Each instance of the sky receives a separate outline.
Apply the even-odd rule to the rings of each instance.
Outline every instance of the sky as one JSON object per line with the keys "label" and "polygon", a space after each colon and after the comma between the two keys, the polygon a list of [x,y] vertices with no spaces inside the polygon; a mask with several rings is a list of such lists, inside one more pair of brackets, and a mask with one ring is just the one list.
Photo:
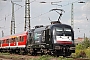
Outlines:
{"label": "sky", "polygon": [[[60,23],[71,25],[71,5],[73,2],[73,7],[74,23],[74,28],[75,38],[80,37],[82,37],[83,39],[85,33],[85,36],[90,38],[90,26],[89,28],[90,24],[90,0],[30,0],[31,4],[30,2],[30,22],[31,28],[32,28],[37,25],[42,25],[47,26],[45,25],[50,25],[50,22],[53,21],[57,21],[57,20],[59,16],[59,14],[54,11],[50,12],[48,12],[52,9],[62,9],[66,12],[64,14],[64,11],[60,21],[62,22]],[[11,0],[4,1],[0,0],[0,37],[2,37],[2,29],[4,33],[4,36],[10,35],[11,23],[12,11],[12,7]],[[14,0],[13,2],[17,4],[19,4],[19,5],[15,5],[15,21],[16,33],[19,33],[24,31],[24,26],[25,22],[24,24],[25,18],[24,19],[25,15],[25,0],[20,1],[22,0]],[[56,5],[52,5],[51,2],[57,2],[53,4],[58,4]],[[86,3],[77,3],[81,1],[83,1]],[[48,3],[39,3],[41,2],[44,1]],[[19,6],[20,4],[22,6]],[[60,6],[61,5],[63,6]]]}

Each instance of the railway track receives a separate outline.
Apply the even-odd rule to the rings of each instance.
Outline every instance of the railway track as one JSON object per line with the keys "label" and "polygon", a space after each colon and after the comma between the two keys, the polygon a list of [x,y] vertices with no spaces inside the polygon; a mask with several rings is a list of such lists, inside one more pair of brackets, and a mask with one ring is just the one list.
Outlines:
{"label": "railway track", "polygon": [[[90,59],[84,58],[76,58],[74,59],[72,60],[90,60]],[[15,58],[10,58],[12,59],[8,58],[9,59],[4,58],[0,58],[0,60],[16,60]],[[28,59],[22,58],[20,59],[17,60],[29,60]],[[59,60],[55,58],[52,58],[54,59],[50,59],[53,60]],[[31,58],[31,60],[32,60],[32,59]]]}
{"label": "railway track", "polygon": [[[0,60],[31,60],[29,59],[34,60],[36,59],[37,60],[39,59],[40,60],[40,58],[43,56],[33,56],[23,55],[11,54],[9,55],[0,55]],[[61,60],[69,60],[68,58],[72,58],[70,60],[86,60],[90,60],[90,59],[86,58],[78,58],[68,57],[64,57],[62,58],[61,56],[62,59]],[[51,60],[60,60],[60,59],[60,57],[52,57],[52,58],[49,59]],[[49,57],[44,57],[47,58]]]}

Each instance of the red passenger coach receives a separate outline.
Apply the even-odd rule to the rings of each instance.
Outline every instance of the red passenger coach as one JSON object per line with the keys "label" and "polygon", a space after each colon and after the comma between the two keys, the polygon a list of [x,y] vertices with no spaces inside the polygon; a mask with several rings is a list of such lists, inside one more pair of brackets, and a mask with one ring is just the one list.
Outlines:
{"label": "red passenger coach", "polygon": [[18,40],[18,47],[24,48],[26,46],[27,34],[28,33],[25,33],[17,36]]}
{"label": "red passenger coach", "polygon": [[9,40],[10,40],[9,48],[10,47],[11,48],[15,48],[16,46],[17,41],[15,40],[17,40],[16,37],[17,36],[11,36]]}
{"label": "red passenger coach", "polygon": [[9,42],[8,38],[9,40],[9,37],[4,37],[0,39],[0,48],[5,48],[9,46],[8,40]]}
{"label": "red passenger coach", "polygon": [[6,37],[2,37],[0,40],[0,51],[1,51],[5,50],[6,52],[6,50],[11,51],[15,50],[15,52],[18,51],[19,53],[20,50],[24,50],[26,46],[27,36],[27,32],[23,32],[23,33],[12,35]]}

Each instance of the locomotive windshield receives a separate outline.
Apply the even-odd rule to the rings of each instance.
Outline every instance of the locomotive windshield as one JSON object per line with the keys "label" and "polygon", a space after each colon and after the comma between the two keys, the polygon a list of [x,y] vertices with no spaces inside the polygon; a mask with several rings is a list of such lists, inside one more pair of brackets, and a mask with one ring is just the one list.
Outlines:
{"label": "locomotive windshield", "polygon": [[72,41],[72,32],[70,27],[54,27],[53,30],[53,35],[54,43],[55,43],[63,41]]}
{"label": "locomotive windshield", "polygon": [[54,28],[55,32],[55,35],[58,36],[71,36],[71,29],[69,28],[64,28],[56,27]]}

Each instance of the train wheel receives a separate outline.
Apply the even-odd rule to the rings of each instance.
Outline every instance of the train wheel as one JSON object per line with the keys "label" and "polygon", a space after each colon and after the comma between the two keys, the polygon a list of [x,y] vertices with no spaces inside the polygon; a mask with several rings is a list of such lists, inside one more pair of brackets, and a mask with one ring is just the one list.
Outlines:
{"label": "train wheel", "polygon": [[29,53],[33,56],[36,56],[38,54],[35,52]]}
{"label": "train wheel", "polygon": [[33,49],[30,49],[29,52],[30,55],[35,56],[37,55],[37,50]]}
{"label": "train wheel", "polygon": [[37,50],[34,50],[33,55],[36,56],[37,54]]}
{"label": "train wheel", "polygon": [[56,55],[54,51],[52,51],[51,50],[50,55],[55,56]]}
{"label": "train wheel", "polygon": [[24,54],[24,50],[22,49],[20,49],[19,52],[20,55],[23,55]]}

